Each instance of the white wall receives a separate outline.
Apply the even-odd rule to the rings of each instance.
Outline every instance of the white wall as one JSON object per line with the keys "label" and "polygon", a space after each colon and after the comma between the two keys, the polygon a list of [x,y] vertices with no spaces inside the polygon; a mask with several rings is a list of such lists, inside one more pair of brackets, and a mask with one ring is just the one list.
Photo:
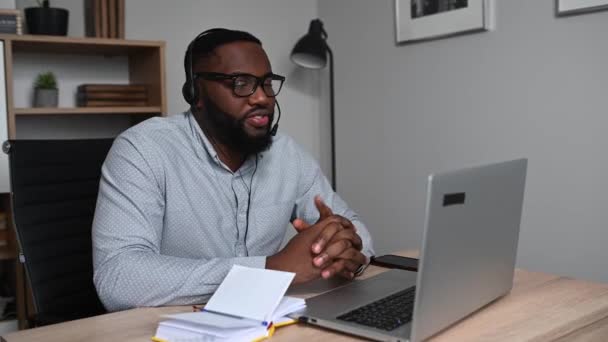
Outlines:
{"label": "white wall", "polygon": [[518,264],[525,268],[599,280],[608,281],[608,209],[607,191],[608,157],[608,117],[606,100],[608,78],[606,33],[608,29],[608,11],[564,18],[554,17],[554,1],[497,0],[497,25],[495,31],[402,46],[394,45],[394,1],[333,0],[319,2],[320,17],[324,20],[335,55],[336,67],[337,158],[338,188],[348,202],[358,210],[371,229],[379,252],[418,247],[421,239],[424,215],[426,176],[430,172],[524,156],[529,158],[528,178],[520,240]]}
{"label": "white wall", "polygon": [[311,72],[296,67],[289,59],[289,54],[294,44],[308,29],[308,22],[317,16],[317,0],[210,0],[206,1],[192,0],[169,1],[161,0],[127,0],[126,5],[126,33],[128,39],[157,39],[166,41],[166,63],[168,110],[170,114],[178,113],[187,109],[187,105],[180,92],[185,78],[183,60],[188,43],[201,32],[212,27],[224,27],[248,31],[260,39],[270,59],[274,72],[286,76],[287,80],[279,97],[283,114],[280,124],[280,130],[291,135],[318,159],[321,153],[318,131],[323,122],[319,112],[319,77],[318,72]]}

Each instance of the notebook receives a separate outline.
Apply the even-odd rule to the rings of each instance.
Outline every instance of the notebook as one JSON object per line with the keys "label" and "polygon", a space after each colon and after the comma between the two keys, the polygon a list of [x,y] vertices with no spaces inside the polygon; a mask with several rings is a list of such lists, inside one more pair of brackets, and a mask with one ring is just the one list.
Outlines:
{"label": "notebook", "polygon": [[305,300],[284,295],[295,275],[294,273],[252,268],[234,265],[209,301],[201,311],[163,316],[168,319],[160,322],[154,339],[158,341],[180,342],[184,341],[253,341],[271,335],[276,327],[295,322],[286,315],[305,309]]}

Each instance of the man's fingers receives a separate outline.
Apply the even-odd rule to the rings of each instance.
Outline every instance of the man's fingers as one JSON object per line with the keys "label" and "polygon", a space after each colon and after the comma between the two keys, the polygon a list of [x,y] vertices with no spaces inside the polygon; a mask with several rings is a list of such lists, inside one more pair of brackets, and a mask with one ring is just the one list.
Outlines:
{"label": "man's fingers", "polygon": [[321,276],[325,279],[327,279],[337,274],[345,277],[349,279],[353,278],[349,276],[352,272],[353,276],[360,266],[366,262],[366,257],[362,254],[352,248],[342,254],[342,256],[346,256],[348,258],[340,258],[336,259],[330,266],[324,268],[321,272]]}
{"label": "man's fingers", "polygon": [[305,222],[304,220],[297,218],[292,223],[292,224],[298,233],[299,233],[311,226],[311,225]]}
{"label": "man's fingers", "polygon": [[347,239],[342,239],[330,244],[329,244],[325,251],[313,259],[313,263],[318,267],[324,267],[327,263],[343,253],[347,250],[353,247],[352,242]]}
{"label": "man's fingers", "polygon": [[346,279],[352,280],[355,277],[354,272],[349,271],[348,269],[345,269],[340,272],[337,274]]}
{"label": "man's fingers", "polygon": [[328,267],[324,269],[321,273],[322,278],[326,279],[330,278],[334,275],[343,271],[345,267],[345,260],[343,259],[338,259]]}
{"label": "man's fingers", "polygon": [[335,242],[339,241],[340,240],[347,240],[351,241],[352,245],[355,249],[360,250],[362,249],[362,241],[358,234],[354,231],[350,229],[343,229],[335,234],[332,238],[328,243],[328,246]]}
{"label": "man's fingers", "polygon": [[333,237],[336,233],[343,229],[344,229],[342,225],[334,220],[332,220],[327,222],[327,223],[322,229],[318,236],[315,240],[312,245],[312,249],[313,253],[318,254],[322,252],[326,246],[326,245]]}
{"label": "man's fingers", "polygon": [[314,198],[315,205],[317,208],[320,214],[320,220],[321,220],[330,216],[333,215],[333,211],[323,202],[322,198],[318,195]]}
{"label": "man's fingers", "polygon": [[322,269],[322,273],[328,270],[332,274],[337,274],[343,271],[348,272],[353,272],[353,273],[357,271],[362,264],[358,262],[350,259],[343,259],[339,258],[333,260],[335,261]]}
{"label": "man's fingers", "polygon": [[349,271],[354,273],[355,272],[358,270],[361,264],[350,260],[345,259],[345,269],[349,270]]}
{"label": "man's fingers", "polygon": [[359,265],[357,267],[362,264],[366,264],[367,262],[367,257],[359,251],[353,248],[352,248],[345,251],[336,258],[350,260],[357,264]]}

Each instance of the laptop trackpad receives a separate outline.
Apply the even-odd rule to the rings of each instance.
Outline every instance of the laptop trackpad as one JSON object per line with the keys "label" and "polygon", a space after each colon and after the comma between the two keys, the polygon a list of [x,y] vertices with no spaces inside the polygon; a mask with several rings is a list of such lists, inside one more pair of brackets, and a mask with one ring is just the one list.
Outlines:
{"label": "laptop trackpad", "polygon": [[307,307],[305,316],[333,319],[340,314],[370,303],[381,298],[415,285],[417,273],[397,269],[393,269],[376,276],[364,280],[354,281],[350,284],[312,298],[306,299]]}

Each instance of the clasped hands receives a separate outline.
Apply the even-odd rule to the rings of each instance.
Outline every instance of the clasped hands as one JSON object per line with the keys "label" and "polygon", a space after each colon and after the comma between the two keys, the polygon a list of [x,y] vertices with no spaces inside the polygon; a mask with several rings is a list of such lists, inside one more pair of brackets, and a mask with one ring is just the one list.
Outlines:
{"label": "clasped hands", "polygon": [[359,267],[367,262],[367,258],[361,253],[362,241],[351,221],[339,215],[334,214],[330,208],[324,203],[320,197],[316,196],[314,202],[321,216],[315,224],[310,224],[299,218],[295,219],[292,223],[298,234],[294,236],[284,248],[276,254],[267,258],[266,268],[297,273],[293,283],[301,283],[316,279],[320,277],[327,279],[337,275],[349,279],[354,278],[356,272]]}

